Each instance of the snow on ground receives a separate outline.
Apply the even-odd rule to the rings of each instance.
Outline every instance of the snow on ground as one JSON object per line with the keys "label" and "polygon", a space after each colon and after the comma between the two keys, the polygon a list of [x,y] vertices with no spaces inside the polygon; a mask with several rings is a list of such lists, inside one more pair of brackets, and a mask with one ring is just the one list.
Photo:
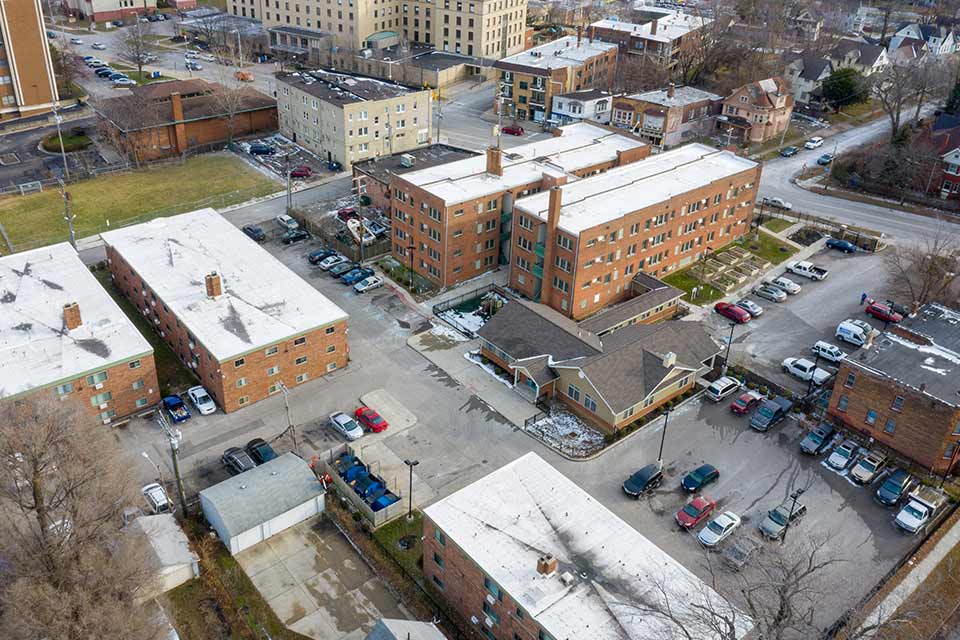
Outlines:
{"label": "snow on ground", "polygon": [[503,377],[498,375],[493,365],[482,361],[479,350],[468,352],[463,354],[463,357],[479,366],[490,374],[496,379],[509,388],[513,388],[512,380],[508,380]]}
{"label": "snow on ground", "polygon": [[484,325],[488,317],[483,310],[485,302],[491,299],[496,299],[501,306],[509,301],[506,298],[496,292],[490,291],[482,296],[481,303],[476,310],[469,312],[464,312],[458,311],[454,308],[448,309],[436,314],[441,318],[474,334]]}
{"label": "snow on ground", "polygon": [[454,342],[464,342],[470,340],[466,336],[452,328],[444,324],[433,323],[429,333],[436,336],[448,339]]}
{"label": "snow on ground", "polygon": [[602,449],[606,444],[602,433],[587,425],[576,416],[560,406],[552,406],[549,415],[528,426],[526,430],[545,442],[550,446],[568,455],[576,457],[584,457]]}

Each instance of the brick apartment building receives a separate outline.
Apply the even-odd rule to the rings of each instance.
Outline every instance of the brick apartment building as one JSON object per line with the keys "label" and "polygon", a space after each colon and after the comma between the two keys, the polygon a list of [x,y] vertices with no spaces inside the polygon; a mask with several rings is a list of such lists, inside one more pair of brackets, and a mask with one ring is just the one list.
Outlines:
{"label": "brick apartment building", "polygon": [[87,412],[106,424],[149,409],[160,400],[153,349],[80,259],[76,251],[66,242],[0,258],[0,398],[16,398],[44,392],[80,403]]}
{"label": "brick apartment building", "polygon": [[699,43],[701,29],[713,21],[696,15],[681,13],[666,9],[645,7],[641,10],[645,16],[635,23],[606,19],[592,23],[589,28],[589,33],[597,39],[618,44],[622,55],[642,57],[645,61],[673,70],[678,64],[684,52],[692,50]]}
{"label": "brick apartment building", "polygon": [[[140,15],[148,15],[156,13],[157,7],[157,0],[62,0],[61,5],[65,13],[70,16],[95,22],[103,22],[135,18]],[[195,2],[185,4],[177,3],[177,8],[181,10],[197,7]]]}
{"label": "brick apartment building", "polygon": [[513,207],[512,253],[510,287],[578,321],[633,296],[631,278],[639,272],[658,277],[691,264],[700,257],[735,240],[747,232],[752,215],[761,171],[759,163],[700,144],[691,144],[593,176],[568,182],[561,176],[550,189],[518,200]]}
{"label": "brick apartment building", "polygon": [[346,313],[213,210],[203,209],[102,234],[114,283],[153,324],[156,330],[188,368],[194,371],[211,396],[228,413],[280,392],[284,384],[289,389],[347,366]]}
{"label": "brick apartment building", "polygon": [[900,325],[893,325],[870,346],[841,361],[828,409],[829,416],[849,428],[937,473],[949,473],[955,466],[960,444],[960,402],[958,396],[960,373],[960,313],[937,304],[928,304]]}
{"label": "brick apartment building", "polygon": [[[722,637],[744,638],[752,627],[750,619],[686,568],[537,455],[530,452],[423,510],[423,573],[433,591],[474,628],[476,636],[496,640],[621,640],[625,638],[675,638],[687,634],[700,640],[718,640]],[[719,633],[699,611],[713,611],[734,622],[733,634]],[[666,611],[668,606],[672,616],[685,622],[683,631],[666,616],[636,614],[644,606]]]}
{"label": "brick apartment building", "polygon": [[392,254],[402,263],[411,265],[414,271],[439,287],[447,287],[479,275],[509,261],[511,223],[514,201],[518,198],[541,190],[570,175],[584,177],[639,160],[649,155],[649,147],[631,135],[588,123],[580,123],[558,129],[552,139],[513,147],[506,152],[492,147],[485,155],[442,164],[395,176],[391,178],[393,241]]}
{"label": "brick apartment building", "polygon": [[627,128],[652,145],[668,148],[674,147],[689,138],[711,135],[716,127],[715,118],[719,114],[722,97],[693,87],[676,87],[672,84],[663,89],[617,97],[613,104],[612,122],[614,126]]}
{"label": "brick apartment building", "polygon": [[0,3],[0,121],[49,112],[59,99],[44,20],[42,3],[25,0]]}
{"label": "brick apartment building", "polygon": [[795,101],[783,79],[778,77],[773,77],[744,85],[723,100],[721,115],[718,119],[719,128],[729,134],[731,141],[739,141],[745,144],[761,144],[782,135],[789,126]]}

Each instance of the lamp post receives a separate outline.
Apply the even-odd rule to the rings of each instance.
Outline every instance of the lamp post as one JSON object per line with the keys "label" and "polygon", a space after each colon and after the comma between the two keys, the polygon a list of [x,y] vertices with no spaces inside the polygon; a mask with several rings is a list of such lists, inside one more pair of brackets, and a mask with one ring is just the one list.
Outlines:
{"label": "lamp post", "polygon": [[730,327],[730,332],[727,343],[725,351],[723,369],[723,374],[725,375],[727,371],[728,367],[729,355],[732,342],[734,329],[738,325],[732,321],[729,325]]}
{"label": "lamp post", "polygon": [[288,425],[288,431],[290,432],[292,439],[294,452],[299,456],[299,449],[297,441],[295,426],[293,422],[289,400],[289,390],[283,382],[278,383],[284,399],[285,409]]}
{"label": "lamp post", "polygon": [[786,521],[783,534],[780,540],[781,545],[785,543],[786,536],[791,522],[792,517],[795,511],[798,499],[806,490],[799,488],[790,495],[792,499],[791,509]]}
{"label": "lamp post", "polygon": [[413,468],[419,464],[419,460],[404,459],[404,464],[408,466],[409,469],[408,512],[407,516],[408,520],[412,520],[412,484]]}
{"label": "lamp post", "polygon": [[659,451],[658,456],[658,463],[662,463],[662,455],[665,441],[665,437],[667,429],[669,417],[671,411],[671,407],[667,407],[666,412],[664,416],[664,422]]}
{"label": "lamp post", "polygon": [[163,475],[161,466],[157,463],[152,460],[146,451],[142,451],[141,456],[153,465],[156,469],[158,473],[158,483],[163,487]]}

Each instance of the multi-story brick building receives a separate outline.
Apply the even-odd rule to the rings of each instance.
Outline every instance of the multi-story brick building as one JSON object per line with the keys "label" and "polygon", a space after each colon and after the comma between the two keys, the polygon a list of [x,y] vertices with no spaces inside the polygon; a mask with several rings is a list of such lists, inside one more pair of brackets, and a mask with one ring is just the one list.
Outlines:
{"label": "multi-story brick building", "polygon": [[[93,22],[104,22],[131,18],[136,19],[138,15],[156,14],[157,4],[156,0],[62,0],[63,11],[71,16]],[[177,8],[181,10],[195,8],[196,0],[191,2],[179,3]]]}
{"label": "multi-story brick building", "polygon": [[498,72],[500,94],[494,96],[494,109],[502,109],[503,116],[522,121],[545,122],[553,111],[552,101],[554,96],[587,89],[608,89],[613,84],[618,48],[615,44],[585,38],[578,35],[563,37],[498,61],[493,65]]}
{"label": "multi-story brick building", "polygon": [[638,136],[652,144],[664,148],[674,147],[689,138],[711,135],[716,127],[715,118],[719,114],[722,97],[693,87],[676,87],[672,84],[664,89],[617,97],[613,104],[612,123],[618,127],[629,128]]}
{"label": "multi-story brick building", "polygon": [[40,392],[79,402],[87,412],[106,424],[152,408],[160,399],[153,349],[80,259],[76,251],[66,242],[0,258],[0,397],[21,397]]}
{"label": "multi-story brick building", "polygon": [[186,366],[195,372],[208,392],[227,413],[281,392],[284,385],[289,389],[347,366],[346,313],[213,210],[203,209],[102,234],[114,283],[152,323],[159,334]]}
{"label": "multi-story brick building", "polygon": [[392,207],[393,255],[404,264],[410,264],[414,271],[439,287],[447,287],[493,269],[509,261],[511,221],[514,203],[517,198],[537,192],[571,176],[584,177],[639,160],[649,155],[649,147],[629,134],[615,132],[594,124],[580,123],[558,129],[552,139],[512,147],[508,152],[491,147],[484,156],[464,159],[395,176],[391,179]]}
{"label": "multi-story brick building", "polygon": [[0,3],[0,121],[49,112],[57,103],[59,99],[44,21],[42,3],[28,0],[15,0]]}
{"label": "multi-story brick building", "polygon": [[432,126],[432,92],[355,75],[318,70],[309,73],[284,76],[277,79],[277,104],[281,133],[328,161],[337,161],[348,171],[354,162],[403,152],[430,145]]}
{"label": "multi-story brick building", "polygon": [[676,12],[670,10],[645,7],[648,18],[641,22],[635,23],[605,19],[592,23],[589,28],[592,36],[606,42],[618,43],[622,54],[642,57],[648,62],[673,70],[679,63],[684,53],[692,51],[697,45],[700,39],[700,30],[713,21],[701,16]]}
{"label": "multi-story brick building", "polygon": [[690,144],[598,175],[574,181],[556,180],[553,188],[516,201],[513,210],[512,254],[510,282],[512,288],[579,321],[631,296],[631,278],[640,271],[656,277],[688,265],[710,251],[734,241],[748,230],[760,177],[760,164],[731,153],[699,144]]}
{"label": "multi-story brick building", "polygon": [[892,325],[872,345],[841,361],[828,408],[829,415],[847,427],[938,473],[949,473],[955,466],[960,444],[960,402],[958,396],[960,373],[960,313],[937,304],[927,304],[901,325]]}
{"label": "multi-story brick building", "polygon": [[723,100],[721,115],[718,119],[719,128],[727,132],[731,139],[752,144],[761,144],[783,134],[788,129],[795,101],[783,79],[778,77],[773,77],[744,85]]}
{"label": "multi-story brick building", "polygon": [[[528,453],[423,510],[423,573],[435,592],[464,619],[472,622],[476,635],[496,640],[609,640],[693,637],[702,640],[744,637],[753,626],[749,618],[677,561],[534,453]],[[732,633],[712,627],[704,609],[732,622]],[[669,616],[637,613],[650,610],[671,612]]]}

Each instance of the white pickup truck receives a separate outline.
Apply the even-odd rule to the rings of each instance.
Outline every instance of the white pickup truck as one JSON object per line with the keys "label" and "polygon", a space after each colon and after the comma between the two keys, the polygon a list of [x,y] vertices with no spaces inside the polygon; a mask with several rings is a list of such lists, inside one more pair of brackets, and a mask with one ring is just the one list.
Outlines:
{"label": "white pickup truck", "polygon": [[898,527],[909,533],[915,534],[923,530],[946,502],[946,497],[932,487],[922,486],[908,494],[907,502],[896,516],[895,523]]}
{"label": "white pickup truck", "polygon": [[787,272],[803,276],[814,280],[821,281],[827,278],[829,271],[808,261],[792,261],[787,263],[786,268]]}
{"label": "white pickup truck", "polygon": [[827,381],[830,376],[829,372],[815,366],[814,362],[801,358],[786,358],[782,363],[783,370],[787,373],[803,381],[809,381],[813,379],[814,384],[821,385]]}

